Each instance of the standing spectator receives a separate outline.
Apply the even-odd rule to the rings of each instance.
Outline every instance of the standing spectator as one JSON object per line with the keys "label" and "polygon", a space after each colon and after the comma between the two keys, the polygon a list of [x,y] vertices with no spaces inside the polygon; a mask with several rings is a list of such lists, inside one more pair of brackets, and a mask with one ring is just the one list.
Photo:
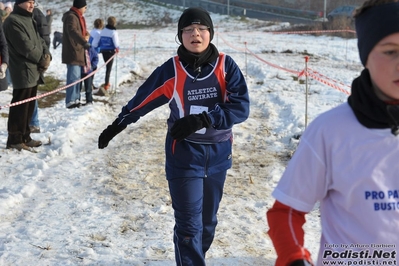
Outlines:
{"label": "standing spectator", "polygon": [[[119,39],[118,34],[116,30],[116,17],[110,16],[107,21],[107,24],[100,34],[100,38],[93,39],[92,45],[96,48],[102,53],[104,62],[107,62],[110,58],[114,56],[114,54],[119,52]],[[114,59],[111,59],[106,66],[106,70],[104,88],[105,91],[109,90],[110,86],[110,76],[113,64]]]}
{"label": "standing spectator", "polygon": [[40,36],[44,39],[47,46],[48,47],[50,47],[50,36],[51,32],[45,15],[42,9],[42,8],[36,0],[35,2],[35,7],[33,11],[33,17],[36,22],[38,33],[39,31]]}
{"label": "standing spectator", "polygon": [[[11,2],[7,2],[4,4],[4,8],[5,14],[3,14],[2,19],[3,22],[9,15],[13,10],[13,4]],[[8,85],[8,86],[12,85],[11,77],[10,75],[9,68],[7,68],[6,73],[6,77]]]}
{"label": "standing spectator", "polygon": [[[97,65],[99,60],[98,58],[98,54],[94,47],[91,47],[87,50],[85,50],[86,62],[87,62],[86,66],[82,67],[82,72],[81,77],[82,79],[97,69]],[[93,79],[93,75],[84,80],[84,81],[80,83],[81,87],[84,83],[85,93],[86,105],[91,104],[93,103],[92,90]],[[85,37],[87,41],[89,41],[90,35],[88,32]]]}
{"label": "standing spectator", "polygon": [[[13,95],[11,103],[27,100],[36,96],[38,84],[44,84],[43,72],[50,66],[51,55],[47,46],[36,30],[36,24],[33,18],[34,0],[16,0],[13,12],[8,16],[3,25],[9,51],[9,66],[13,87]],[[43,144],[39,141],[34,140],[30,137],[30,133],[29,123],[31,119],[35,103],[33,100],[10,107],[8,121],[8,133],[7,148],[14,148],[18,150],[30,150]]]}
{"label": "standing spectator", "polygon": [[9,63],[9,56],[7,42],[5,38],[3,27],[3,23],[0,19],[0,91],[3,91],[8,89],[8,84],[6,76]]}
{"label": "standing spectator", "polygon": [[13,10],[13,6],[11,2],[6,2],[4,5],[4,9],[6,12],[6,14],[2,17],[3,23],[4,21],[9,15]]}
{"label": "standing spectator", "polygon": [[7,13],[4,9],[4,5],[1,1],[0,3],[0,14],[1,18],[0,23],[0,91],[3,91],[8,89],[7,74],[8,70],[7,72],[9,62],[8,51],[7,43],[4,34],[3,27],[3,23],[5,16],[6,18]]}
{"label": "standing spectator", "polygon": [[50,36],[52,31],[51,25],[52,27],[53,17],[52,11],[51,9],[47,9],[46,12],[46,18],[49,29],[49,30]]}
{"label": "standing spectator", "polygon": [[[322,114],[311,123],[302,136],[298,147],[273,193],[276,200],[272,208],[267,211],[267,218],[270,229],[268,233],[276,250],[277,255],[276,266],[310,265],[312,263],[310,253],[304,246],[304,229],[305,217],[319,201],[321,224],[321,238],[317,265],[382,265],[388,261],[396,265],[399,246],[398,174],[399,170],[399,92],[398,87],[399,67],[399,0],[367,0],[354,13],[359,54],[364,68],[359,76],[353,80],[348,101]],[[378,253],[385,255],[377,258],[389,258],[393,260],[373,260]]]}
{"label": "standing spectator", "polygon": [[2,2],[0,2],[0,13],[1,21],[3,22],[5,18],[6,18],[8,14],[6,10],[5,9],[4,3]]}
{"label": "standing spectator", "polygon": [[[89,43],[92,45],[94,39],[99,40],[101,32],[101,31],[104,27],[104,24],[102,19],[98,18],[99,19],[95,19],[94,23],[94,27],[90,32],[90,33]],[[97,90],[98,88],[93,85],[93,89]],[[92,77],[94,82],[94,74]],[[97,52],[99,52],[98,49]]]}
{"label": "standing spectator", "polygon": [[[37,29],[39,33],[39,34],[44,40],[49,50],[50,48],[50,30],[45,16],[42,10],[37,1],[35,1],[35,7],[33,11],[33,17],[36,22]],[[31,133],[40,133],[40,125],[38,107],[38,100],[35,100],[35,105],[31,120],[29,125]]]}
{"label": "standing spectator", "polygon": [[92,44],[94,39],[96,40],[96,42],[97,44],[100,38],[101,32],[104,27],[104,24],[102,19],[98,18],[94,20],[94,27],[90,32],[90,34],[89,43]]}
{"label": "standing spectator", "polygon": [[[178,22],[177,35],[181,44],[178,49],[177,54],[158,67],[138,89],[136,94],[124,107],[116,120],[99,135],[98,146],[101,150],[107,146],[110,140],[132,123],[138,122],[139,118],[156,108],[169,103],[170,115],[167,121],[168,128],[165,147],[166,163],[165,167],[175,218],[173,238],[175,247],[175,259],[177,265],[205,265],[205,255],[213,242],[217,221],[217,214],[223,191],[227,171],[232,165],[232,126],[247,120],[249,113],[249,100],[248,89],[243,75],[238,66],[230,56],[218,52],[217,48],[211,43],[214,33],[213,23],[208,12],[200,8],[189,8],[184,11]],[[192,99],[193,94],[199,97]]]}
{"label": "standing spectator", "polygon": [[[86,0],[73,0],[73,7],[63,15],[62,19],[63,23],[62,58],[62,63],[67,64],[67,78],[66,83],[68,85],[78,81],[81,76],[81,67],[86,66],[85,53],[86,49],[90,48],[90,44],[86,41],[85,37],[87,32],[85,18],[83,16],[87,9]],[[80,106],[80,87],[79,82],[66,88],[66,99],[65,103],[67,108],[75,108]]]}

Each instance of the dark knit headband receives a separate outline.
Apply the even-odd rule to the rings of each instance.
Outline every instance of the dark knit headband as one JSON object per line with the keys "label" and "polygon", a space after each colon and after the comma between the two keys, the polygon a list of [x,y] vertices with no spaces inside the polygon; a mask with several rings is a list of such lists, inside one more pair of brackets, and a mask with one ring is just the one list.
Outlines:
{"label": "dark knit headband", "polygon": [[394,33],[399,32],[399,2],[395,2],[397,3],[393,3],[378,5],[370,8],[362,13],[356,17],[355,21],[356,25],[356,31],[358,39],[358,45],[359,53],[361,61],[364,66],[366,65],[368,56],[371,51],[376,44],[384,38],[389,35]]}

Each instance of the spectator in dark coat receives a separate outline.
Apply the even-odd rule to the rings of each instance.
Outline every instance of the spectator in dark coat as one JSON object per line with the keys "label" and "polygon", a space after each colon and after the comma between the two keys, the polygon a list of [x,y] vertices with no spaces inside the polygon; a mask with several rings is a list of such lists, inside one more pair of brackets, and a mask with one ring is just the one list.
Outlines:
{"label": "spectator in dark coat", "polygon": [[[4,12],[1,12],[1,19],[4,24],[4,21],[9,15],[12,12],[13,8],[13,4],[10,2],[5,2],[4,5]],[[9,68],[7,68],[6,73],[6,77],[8,86],[12,85],[11,79],[10,77]]]}
{"label": "spectator in dark coat", "polygon": [[[44,83],[43,73],[50,65],[51,55],[47,46],[36,30],[36,23],[33,18],[34,0],[16,0],[13,12],[8,16],[3,25],[4,31],[8,46],[10,59],[9,60],[9,66],[13,87],[13,95],[11,103],[15,103],[36,97],[37,89],[38,85]],[[7,148],[13,148],[19,150],[27,150],[32,151],[32,147],[39,147],[42,143],[31,138],[29,124],[34,109],[35,101],[30,101],[10,107],[8,121],[8,133]]]}
{"label": "spectator in dark coat", "polygon": [[39,7],[36,1],[35,7],[33,11],[33,17],[36,22],[37,28],[40,35],[45,41],[47,47],[50,47],[50,28],[49,26],[45,15]]}
{"label": "spectator in dark coat", "polygon": [[[39,2],[35,2],[35,7],[33,11],[33,17],[36,22],[37,28],[39,34],[44,40],[48,48],[50,48],[50,28],[48,25],[47,20],[38,3]],[[40,133],[40,126],[38,110],[38,102],[39,101],[35,100],[35,105],[31,120],[29,125],[31,133]]]}
{"label": "spectator in dark coat", "polygon": [[0,91],[1,91],[7,90],[8,86],[8,83],[6,77],[7,70],[9,63],[9,59],[8,48],[3,29],[3,23],[0,19]]}

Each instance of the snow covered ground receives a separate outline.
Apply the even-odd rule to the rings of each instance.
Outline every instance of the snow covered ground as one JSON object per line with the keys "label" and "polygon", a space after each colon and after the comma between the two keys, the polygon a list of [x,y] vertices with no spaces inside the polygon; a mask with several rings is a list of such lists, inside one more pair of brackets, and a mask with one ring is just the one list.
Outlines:
{"label": "snow covered ground", "polygon": [[[111,141],[105,150],[97,149],[97,139],[102,130],[115,119],[121,108],[134,94],[137,88],[156,67],[175,54],[178,45],[175,41],[177,19],[182,11],[148,5],[141,1],[134,1],[111,4],[104,1],[88,2],[87,25],[90,30],[96,17],[116,16],[118,20],[135,22],[150,21],[154,16],[172,18],[173,22],[159,27],[130,30],[118,30],[121,41],[121,51],[114,65],[110,80],[116,93],[109,97],[95,96],[95,105],[67,110],[63,99],[53,107],[38,110],[42,133],[31,135],[36,139],[48,144],[38,148],[36,153],[6,149],[8,108],[0,108],[0,265],[174,265],[172,234],[174,219],[164,171],[164,139],[166,131],[167,106],[159,108],[129,127]],[[356,39],[343,39],[336,37],[268,33],[271,29],[288,25],[235,18],[212,14],[216,33],[214,41],[219,50],[232,56],[246,75],[251,101],[251,114],[248,120],[234,128],[233,167],[228,173],[224,197],[221,204],[215,241],[207,255],[207,265],[273,265],[276,256],[271,242],[267,235],[268,227],[264,214],[274,201],[271,194],[298,142],[296,138],[317,115],[346,101],[348,95],[339,89],[348,90],[352,80],[362,69],[357,52]],[[305,224],[306,244],[316,260],[320,232],[317,205]],[[39,1],[43,7],[56,10],[52,30],[62,31],[61,15],[72,5],[72,1]],[[47,73],[65,81],[67,67],[61,63],[61,46],[55,50],[51,48],[53,60]],[[306,88],[303,75],[298,81],[298,75],[305,67],[305,55],[309,56],[308,66],[320,80],[308,79],[307,122],[305,118]],[[0,107],[10,104],[12,88],[0,93]],[[103,83],[105,66],[95,76],[95,85]],[[325,85],[326,81],[333,83],[335,88]],[[105,64],[100,56],[100,66]]]}

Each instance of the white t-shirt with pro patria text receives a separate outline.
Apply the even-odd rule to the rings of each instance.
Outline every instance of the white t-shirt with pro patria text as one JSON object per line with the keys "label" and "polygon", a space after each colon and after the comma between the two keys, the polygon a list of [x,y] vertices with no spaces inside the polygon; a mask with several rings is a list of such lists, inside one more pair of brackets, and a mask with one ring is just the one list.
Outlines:
{"label": "white t-shirt with pro patria text", "polygon": [[[299,146],[287,167],[279,183],[273,192],[273,196],[282,203],[302,212],[310,212],[314,207],[316,202],[320,202],[320,206],[322,233],[317,265],[326,265],[325,261],[343,261],[354,264],[376,262],[385,264],[380,265],[398,265],[397,256],[399,249],[399,136],[394,136],[389,129],[369,129],[359,123],[347,102],[317,117],[309,126],[301,138]],[[387,261],[396,261],[391,264]]]}

